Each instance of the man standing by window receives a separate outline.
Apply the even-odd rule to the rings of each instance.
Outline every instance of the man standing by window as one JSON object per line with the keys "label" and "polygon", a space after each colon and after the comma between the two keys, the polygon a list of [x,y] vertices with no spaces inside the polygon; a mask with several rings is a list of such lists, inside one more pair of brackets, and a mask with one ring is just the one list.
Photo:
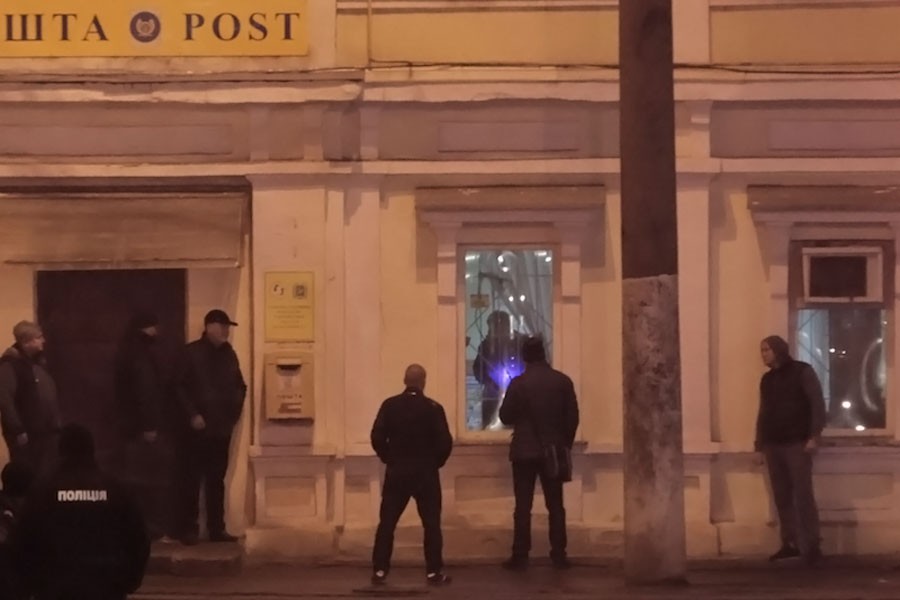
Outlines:
{"label": "man standing by window", "polygon": [[180,485],[183,496],[181,530],[182,542],[186,545],[198,544],[198,505],[201,480],[205,482],[207,527],[210,542],[233,542],[238,539],[226,531],[224,517],[225,476],[229,459],[229,451],[233,430],[240,417],[246,393],[246,386],[235,351],[228,342],[230,327],[236,325],[224,311],[216,309],[208,312],[204,320],[205,330],[201,338],[187,345],[177,380],[177,393],[182,412],[177,457],[182,474]]}
{"label": "man standing by window", "polygon": [[424,530],[424,549],[426,565],[426,581],[432,585],[444,585],[451,581],[443,572],[441,518],[442,495],[439,472],[448,459],[452,449],[452,439],[444,411],[440,404],[425,396],[426,371],[421,365],[413,364],[406,369],[404,380],[405,389],[403,393],[385,400],[378,413],[371,434],[371,443],[378,456],[387,466],[383,488],[379,522],[373,550],[373,584],[384,584],[389,571],[396,526],[411,497],[415,499]]}
{"label": "man standing by window", "polygon": [[809,564],[814,564],[821,558],[818,511],[814,495],[812,476],[812,459],[825,424],[825,404],[820,383],[811,365],[793,359],[790,355],[788,342],[777,336],[770,336],[763,340],[760,347],[763,362],[770,369],[762,377],[760,385],[760,403],[756,431],[756,449],[764,458],[767,465],[774,498],[779,517],[782,546],[769,560],[774,561],[803,555]]}
{"label": "man standing by window", "polygon": [[482,387],[482,429],[494,429],[500,424],[497,413],[500,402],[512,378],[518,376],[523,370],[521,363],[521,348],[524,337],[521,333],[512,331],[510,314],[498,309],[487,317],[488,333],[479,346],[477,355],[473,363],[473,374]]}
{"label": "man standing by window", "polygon": [[511,382],[500,410],[500,418],[504,424],[515,426],[510,448],[515,499],[512,557],[503,563],[504,569],[519,570],[526,568],[531,547],[531,514],[536,479],[539,477],[549,515],[549,536],[551,547],[551,558],[555,567],[566,568],[570,566],[566,553],[567,539],[563,493],[564,478],[546,470],[545,451],[550,446],[569,457],[579,422],[579,412],[573,382],[568,376],[554,369],[547,363],[543,340],[539,337],[530,337],[522,344],[522,356],[526,366],[524,373]]}

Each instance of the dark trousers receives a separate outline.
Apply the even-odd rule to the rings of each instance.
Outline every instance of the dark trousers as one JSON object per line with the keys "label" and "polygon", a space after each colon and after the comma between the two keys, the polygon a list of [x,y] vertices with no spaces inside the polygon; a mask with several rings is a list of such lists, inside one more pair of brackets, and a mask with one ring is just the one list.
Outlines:
{"label": "dark trousers", "polygon": [[565,509],[563,502],[563,481],[549,479],[542,473],[542,460],[512,461],[513,480],[515,500],[514,519],[514,530],[512,552],[513,558],[524,558],[528,556],[531,548],[531,517],[536,479],[540,477],[545,502],[549,515],[549,539],[551,547],[551,557],[558,559],[565,558],[567,541]]}
{"label": "dark trousers", "polygon": [[443,569],[441,520],[442,494],[438,469],[424,469],[404,470],[388,467],[383,487],[380,514],[380,521],[377,529],[373,551],[373,570],[389,572],[394,540],[394,533],[398,522],[410,499],[415,499],[418,513],[421,519],[424,531],[424,550],[427,574],[439,572]]}
{"label": "dark trousers", "polygon": [[56,465],[58,458],[58,444],[59,436],[57,432],[37,434],[30,433],[28,443],[23,446],[18,446],[13,438],[7,441],[11,461],[19,462],[29,467],[35,477],[42,478],[50,476]]}
{"label": "dark trousers", "polygon": [[146,523],[149,536],[154,540],[166,535],[176,536],[180,534],[179,525],[176,521],[174,508],[180,503],[175,495],[175,482],[172,473],[173,469],[174,451],[170,437],[160,433],[155,441],[147,442],[141,436],[125,441],[123,445],[120,466],[120,480],[131,488],[135,495]]}
{"label": "dark trousers", "polygon": [[812,475],[812,455],[804,449],[804,443],[768,444],[764,450],[773,494],[779,518],[782,543],[795,546],[805,553],[819,546],[820,540],[818,510],[814,495]]}
{"label": "dark trousers", "polygon": [[206,507],[207,530],[212,536],[225,530],[224,514],[225,476],[227,470],[229,455],[230,437],[212,436],[205,433],[191,431],[180,436],[176,458],[180,472],[179,483],[181,502],[181,515],[179,533],[183,535],[198,533],[199,497],[201,482],[204,484]]}

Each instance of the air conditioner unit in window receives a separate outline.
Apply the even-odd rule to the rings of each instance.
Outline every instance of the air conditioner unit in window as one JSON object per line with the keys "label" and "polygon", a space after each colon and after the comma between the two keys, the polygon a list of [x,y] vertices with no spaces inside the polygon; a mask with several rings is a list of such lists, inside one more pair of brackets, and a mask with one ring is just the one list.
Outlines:
{"label": "air conditioner unit in window", "polygon": [[882,279],[882,249],[878,247],[807,247],[802,249],[803,265],[803,301],[808,304],[821,303],[850,303],[883,302],[884,294]]}

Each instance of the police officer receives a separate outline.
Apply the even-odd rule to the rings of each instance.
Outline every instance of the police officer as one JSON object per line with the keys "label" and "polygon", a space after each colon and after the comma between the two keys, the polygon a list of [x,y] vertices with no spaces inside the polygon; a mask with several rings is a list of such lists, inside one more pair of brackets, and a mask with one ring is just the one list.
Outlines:
{"label": "police officer", "polygon": [[378,456],[387,466],[383,488],[379,522],[373,550],[373,584],[384,584],[389,571],[396,526],[410,499],[415,499],[424,530],[424,550],[426,565],[426,581],[432,585],[443,585],[450,582],[450,577],[443,573],[441,518],[442,495],[439,474],[439,470],[446,462],[452,450],[452,440],[443,407],[423,394],[426,381],[426,371],[421,365],[413,364],[406,369],[404,380],[405,389],[403,393],[385,400],[379,409],[371,434],[371,443]]}
{"label": "police officer", "polygon": [[69,425],[62,430],[59,442],[59,466],[47,481],[39,483],[27,500],[14,535],[15,560],[27,591],[37,600],[121,600],[140,586],[149,555],[149,542],[138,506],[126,489],[99,469],[95,460],[93,438],[89,431],[79,425]]}
{"label": "police officer", "polygon": [[33,474],[29,466],[23,462],[11,462],[6,464],[0,473],[0,481],[2,481],[2,491],[0,491],[0,598],[7,600],[22,600],[26,598],[13,558],[15,554],[12,545],[12,537],[26,497],[33,480]]}

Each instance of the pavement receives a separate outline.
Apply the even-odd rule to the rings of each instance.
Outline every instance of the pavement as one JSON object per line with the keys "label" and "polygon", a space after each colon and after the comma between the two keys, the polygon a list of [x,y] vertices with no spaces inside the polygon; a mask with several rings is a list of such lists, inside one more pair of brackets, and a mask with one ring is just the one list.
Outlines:
{"label": "pavement", "polygon": [[445,570],[454,580],[447,587],[433,588],[425,585],[422,567],[404,566],[392,569],[386,586],[371,586],[368,580],[370,572],[366,565],[300,565],[294,564],[244,565],[225,573],[149,574],[134,598],[145,600],[203,600],[215,598],[250,600],[279,600],[370,597],[389,598],[425,598],[437,600],[477,599],[500,600],[535,600],[595,598],[615,600],[704,600],[720,599],[753,600],[772,599],[797,600],[900,600],[900,556],[874,557],[828,557],[816,568],[809,568],[795,560],[772,565],[761,559],[718,559],[690,563],[686,583],[648,586],[626,585],[620,565],[578,563],[568,571],[556,571],[548,562],[535,561],[525,573],[503,571],[498,565],[450,564]]}

